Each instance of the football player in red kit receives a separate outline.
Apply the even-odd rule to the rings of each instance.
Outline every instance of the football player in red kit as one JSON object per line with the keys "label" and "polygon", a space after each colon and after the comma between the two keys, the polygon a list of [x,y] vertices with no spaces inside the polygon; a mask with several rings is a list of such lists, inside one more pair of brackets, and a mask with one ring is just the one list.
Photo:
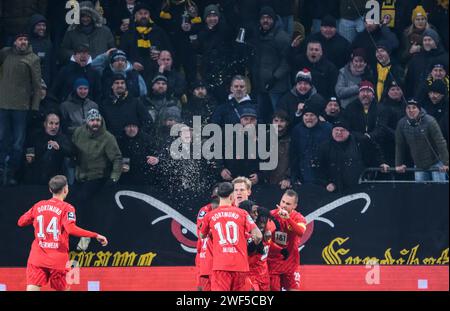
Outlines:
{"label": "football player in red kit", "polygon": [[254,217],[257,226],[263,234],[263,240],[259,245],[255,245],[253,241],[249,241],[248,247],[249,259],[248,257],[250,271],[249,276],[250,286],[253,291],[270,291],[270,277],[268,268],[267,259],[272,241],[272,233],[275,232],[275,226],[274,222],[270,220],[270,212],[266,208],[258,206],[256,208],[256,212],[252,213],[252,217]]}
{"label": "football player in red kit", "polygon": [[212,258],[212,241],[207,237],[203,239],[200,238],[200,231],[201,225],[207,213],[213,210],[218,207],[219,203],[218,190],[218,186],[214,186],[211,197],[212,199],[211,203],[208,204],[200,209],[197,218],[197,234],[198,238],[197,245],[197,253],[195,261],[197,270],[197,291],[210,291],[211,289]]}
{"label": "football player in red kit", "polygon": [[238,207],[239,206],[241,202],[248,200],[251,194],[252,183],[249,178],[243,177],[236,177],[232,182],[232,183],[234,187],[234,206]]}
{"label": "football player in red kit", "polygon": [[271,214],[274,219],[278,221],[280,225],[280,229],[274,233],[273,240],[275,244],[282,247],[282,251],[269,251],[268,261],[271,285],[270,286],[272,291],[280,291],[282,287],[288,290],[295,291],[300,289],[300,257],[299,252],[300,240],[306,229],[307,224],[305,218],[299,212],[295,211],[298,204],[298,194],[292,190],[287,190],[282,197],[277,209],[272,210]]}
{"label": "football player in red kit", "polygon": [[211,284],[211,291],[240,291],[245,290],[246,279],[249,272],[246,233],[250,232],[255,244],[259,244],[262,239],[262,234],[253,221],[251,217],[246,211],[232,206],[234,199],[234,188],[231,183],[225,182],[219,185],[218,193],[220,200],[218,208],[209,212],[205,217],[202,223],[200,233],[201,238],[205,238],[208,234],[212,236],[212,247],[213,262]]}
{"label": "football player in red kit", "polygon": [[35,239],[32,245],[27,265],[27,291],[39,291],[41,287],[50,282],[50,286],[56,290],[69,290],[66,280],[66,276],[67,270],[66,265],[69,259],[69,235],[73,235],[79,237],[88,237],[95,238],[105,247],[108,242],[106,237],[94,232],[84,230],[76,226],[76,219],[74,207],[64,201],[67,196],[69,191],[66,176],[59,175],[52,178],[49,182],[49,189],[53,196],[50,200],[40,201],[18,219],[18,226],[22,227],[33,224]]}

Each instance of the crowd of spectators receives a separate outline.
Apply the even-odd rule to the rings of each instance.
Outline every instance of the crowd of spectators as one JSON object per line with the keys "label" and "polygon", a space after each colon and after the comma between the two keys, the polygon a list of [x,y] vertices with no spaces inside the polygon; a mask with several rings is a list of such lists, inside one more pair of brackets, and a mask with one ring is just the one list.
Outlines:
{"label": "crowd of spectators", "polygon": [[[80,194],[78,200],[84,201],[106,184],[151,185],[180,190],[206,188],[219,180],[229,181],[239,176],[246,176],[254,183],[271,183],[284,189],[296,184],[315,183],[333,192],[350,190],[366,167],[378,167],[385,173],[389,166],[401,174],[409,166],[425,171],[416,172],[416,181],[448,180],[448,97],[449,91],[448,56],[448,0],[400,0],[380,1],[380,16],[367,16],[364,0],[284,0],[197,0],[114,0],[80,1],[80,23],[68,25],[66,3],[60,0],[0,0],[0,185],[46,184],[53,175],[65,174]],[[202,125],[240,124],[247,128],[259,124],[278,125],[278,165],[273,171],[260,171],[260,159],[249,152],[242,158],[208,161],[204,159],[176,160],[170,155],[173,138],[169,133],[175,124],[186,124],[179,134],[183,141],[193,144],[193,116],[201,116]]]}

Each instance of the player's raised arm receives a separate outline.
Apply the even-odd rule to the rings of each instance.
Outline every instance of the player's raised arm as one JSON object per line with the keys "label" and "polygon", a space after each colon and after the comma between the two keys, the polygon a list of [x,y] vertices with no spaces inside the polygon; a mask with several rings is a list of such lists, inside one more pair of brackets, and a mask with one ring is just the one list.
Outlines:
{"label": "player's raised arm", "polygon": [[262,236],[263,237],[261,232],[258,227],[256,227],[251,230],[251,235],[254,242],[257,246],[262,240]]}
{"label": "player's raised arm", "polygon": [[19,218],[18,223],[17,223],[19,227],[24,227],[32,224],[34,219],[33,214],[33,208],[31,208],[24,214]]}

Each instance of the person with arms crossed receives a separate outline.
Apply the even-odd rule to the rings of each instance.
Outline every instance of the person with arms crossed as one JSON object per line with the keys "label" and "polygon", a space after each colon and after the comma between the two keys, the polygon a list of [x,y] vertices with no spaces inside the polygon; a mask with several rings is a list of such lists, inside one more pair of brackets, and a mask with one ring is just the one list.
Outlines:
{"label": "person with arms crossed", "polygon": [[211,286],[211,291],[241,291],[245,290],[246,279],[249,271],[246,233],[249,232],[256,245],[260,243],[262,239],[262,234],[253,221],[249,214],[245,211],[232,206],[234,199],[234,188],[232,184],[228,182],[219,184],[218,195],[220,199],[218,208],[208,213],[205,217],[201,226],[200,237],[205,238],[208,234],[212,236],[213,249],[212,247],[213,260]]}
{"label": "person with arms crossed", "polygon": [[32,245],[27,265],[27,291],[40,291],[40,288],[49,282],[51,287],[56,290],[69,290],[66,280],[66,265],[69,260],[69,235],[80,237],[86,237],[95,238],[105,247],[108,243],[106,237],[94,232],[89,231],[79,228],[76,224],[75,208],[64,201],[69,192],[66,176],[58,175],[52,178],[49,182],[49,189],[53,196],[50,200],[40,201],[18,219],[18,226],[23,227],[33,224],[35,235],[35,239]]}
{"label": "person with arms crossed", "polygon": [[299,248],[301,238],[305,232],[307,224],[303,215],[296,211],[298,203],[298,194],[293,190],[287,190],[282,197],[280,203],[277,208],[271,211],[271,215],[280,223],[280,230],[275,231],[273,241],[279,246],[284,248],[280,251],[275,251],[271,248],[269,251],[268,262],[270,277],[270,286],[272,291],[280,291],[282,287],[289,291],[295,291],[299,290],[300,284],[300,274],[299,269],[300,263]]}

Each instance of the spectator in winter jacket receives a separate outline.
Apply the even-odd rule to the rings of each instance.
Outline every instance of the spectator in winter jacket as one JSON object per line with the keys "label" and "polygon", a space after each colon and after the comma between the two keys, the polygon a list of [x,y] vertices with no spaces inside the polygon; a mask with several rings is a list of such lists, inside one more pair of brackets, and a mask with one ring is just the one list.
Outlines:
{"label": "spectator in winter jacket", "polygon": [[173,62],[172,55],[170,51],[165,50],[160,53],[157,61],[158,65],[158,70],[155,74],[155,76],[160,75],[165,76],[167,79],[168,89],[167,94],[181,100],[182,96],[185,95],[186,89],[186,82],[182,74],[173,67]]}
{"label": "spectator in winter jacket", "polygon": [[92,109],[98,109],[99,108],[97,104],[88,98],[89,90],[89,82],[83,78],[78,78],[74,83],[72,92],[67,99],[67,100],[60,105],[60,110],[62,118],[62,128],[64,133],[70,137],[71,137],[75,129],[85,124],[88,111]]}
{"label": "spectator in winter jacket", "polygon": [[72,91],[74,82],[79,78],[84,77],[89,83],[89,98],[97,103],[102,101],[102,90],[100,74],[92,66],[92,59],[90,55],[89,48],[85,45],[80,45],[75,50],[74,54],[71,58],[70,63],[61,68],[56,78],[52,88],[52,94],[61,102],[65,101]]}
{"label": "spectator in winter jacket", "polygon": [[443,80],[448,92],[450,88],[450,80],[448,74],[448,64],[445,64],[438,60],[432,63],[428,70],[429,72],[428,76],[425,82],[420,85],[420,89],[418,90],[418,94],[417,99],[421,102],[427,99],[428,90],[432,83],[437,80]]}
{"label": "spectator in winter jacket", "polygon": [[385,163],[377,144],[370,140],[361,140],[350,134],[348,124],[344,121],[340,121],[333,124],[332,134],[332,138],[321,145],[319,150],[318,173],[319,179],[328,192],[348,193],[352,188],[358,184],[359,177],[366,167],[380,167],[383,171],[387,171],[388,167]]}
{"label": "spectator in winter jacket", "polygon": [[230,88],[230,94],[228,98],[227,102],[218,105],[215,110],[211,118],[211,122],[223,127],[227,124],[231,124],[234,125],[240,123],[240,110],[243,108],[253,107],[251,108],[257,109],[256,105],[253,101],[248,94],[246,82],[244,77],[240,76],[235,76],[232,80]]}
{"label": "spectator in winter jacket", "polygon": [[129,95],[127,88],[125,77],[120,74],[113,75],[110,96],[101,104],[101,109],[108,131],[117,138],[123,135],[123,129],[129,124],[130,120],[137,120],[139,126],[145,133],[150,133],[152,129],[152,120],[147,110],[141,101]]}
{"label": "spectator in winter jacket", "polygon": [[304,54],[306,51],[308,43],[313,41],[322,43],[323,56],[335,65],[337,69],[344,67],[348,62],[351,54],[350,43],[342,36],[337,31],[337,23],[335,17],[328,15],[322,19],[319,32],[314,32],[309,36],[305,40],[296,51],[296,53]]}
{"label": "spectator in winter jacket", "polygon": [[170,41],[165,31],[154,23],[150,15],[151,8],[146,3],[137,3],[134,7],[133,19],[132,20],[127,31],[123,33],[120,39],[120,49],[124,51],[133,65],[133,68],[140,72],[145,81],[150,81],[158,69],[157,59],[158,60],[160,51],[167,50],[171,50]]}
{"label": "spectator in winter jacket", "polygon": [[349,129],[354,136],[361,140],[367,139],[371,139],[377,142],[382,136],[382,131],[377,125],[377,102],[375,98],[375,93],[373,84],[368,81],[362,81],[360,84],[360,88],[358,98],[347,106],[344,112],[343,116],[347,121],[349,125]]}
{"label": "spectator in winter jacket", "polygon": [[56,65],[56,61],[53,49],[53,45],[49,37],[47,27],[47,21],[45,17],[41,15],[33,15],[30,20],[30,43],[32,47],[34,53],[40,58],[41,70],[42,77],[46,84],[50,86],[52,82],[53,75],[55,74]]}
{"label": "spectator in winter jacket", "polygon": [[432,64],[439,63],[448,66],[449,54],[444,49],[440,43],[440,38],[436,31],[429,29],[424,31],[422,43],[424,48],[418,53],[414,55],[408,64],[408,68],[405,80],[406,90],[406,94],[410,97],[417,96],[420,89],[427,79]]}
{"label": "spectator in winter jacket", "polygon": [[384,42],[378,42],[375,53],[377,61],[376,65],[374,69],[376,83],[376,95],[378,103],[385,92],[385,88],[391,84],[391,81],[395,81],[399,84],[403,84],[404,76],[404,72],[402,68],[392,59],[391,55],[391,51],[389,45]]}
{"label": "spectator in winter jacket", "polygon": [[[6,176],[7,184],[14,185],[17,183],[15,174],[19,168],[23,158],[23,147],[25,140],[27,117],[30,110],[38,111],[41,98],[41,73],[39,61],[39,57],[34,54],[28,40],[28,35],[21,33],[16,36],[13,47],[3,48],[0,52],[0,66],[1,70],[0,79],[0,172],[1,181]],[[6,160],[9,155],[8,169],[5,173]]]}
{"label": "spectator in winter jacket", "polygon": [[391,166],[395,166],[395,133],[397,125],[400,119],[404,117],[405,105],[403,92],[400,84],[392,80],[390,85],[386,87],[385,94],[377,108],[377,125],[383,133],[383,137],[378,142],[385,158],[387,164]]}
{"label": "spectator in winter jacket", "polygon": [[[270,170],[262,172],[264,177],[265,181],[270,184],[279,186],[283,190],[287,189],[291,187],[290,154],[291,135],[289,129],[289,119],[286,111],[279,110],[274,113],[272,120],[273,125],[277,126],[278,144],[278,165],[275,170]],[[269,144],[271,138],[267,138],[267,143]],[[274,150],[268,148],[266,150]],[[269,146],[272,148],[274,146]]]}
{"label": "spectator in winter jacket", "polygon": [[416,100],[412,99],[408,101],[406,108],[406,116],[399,121],[396,131],[396,170],[400,173],[404,173],[406,168],[405,161],[408,149],[412,158],[416,168],[425,170],[434,169],[439,169],[439,172],[429,172],[421,171],[415,172],[416,181],[426,181],[430,180],[437,181],[445,181],[449,166],[449,158],[447,145],[439,126],[435,119],[424,112],[419,104]]}
{"label": "spectator in winter jacket", "polygon": [[153,184],[156,182],[155,177],[156,172],[155,167],[159,162],[159,160],[156,156],[152,138],[148,134],[141,131],[139,127],[139,122],[136,118],[135,120],[129,120],[124,129],[124,135],[122,135],[118,142],[120,149],[122,153],[123,159],[129,158],[129,163],[125,163],[122,167],[122,173],[120,183],[126,185],[144,185]]}
{"label": "spectator in winter jacket", "polygon": [[350,62],[344,67],[340,69],[338,78],[335,89],[337,97],[340,101],[343,108],[346,108],[348,104],[355,100],[357,98],[359,91],[359,85],[361,81],[365,80],[370,81],[374,81],[373,75],[370,69],[367,64],[367,59],[365,51],[362,49],[355,49],[352,54]]}
{"label": "spectator in winter jacket", "polygon": [[412,19],[412,23],[409,27],[404,30],[401,42],[400,58],[401,62],[405,64],[408,63],[412,56],[418,53],[422,50],[422,44],[421,39],[423,34],[426,29],[433,28],[428,22],[428,17],[426,12],[422,5],[418,5],[413,11],[411,19]]}
{"label": "spectator in winter jacket", "polygon": [[338,71],[334,65],[327,59],[323,55],[323,51],[321,43],[317,41],[311,41],[307,44],[306,55],[298,55],[291,60],[292,62],[291,67],[295,70],[299,70],[306,67],[311,73],[312,77],[312,82],[319,94],[327,98],[335,95],[335,87],[338,75]]}
{"label": "spectator in winter jacket", "polygon": [[[241,130],[234,132],[233,139],[233,146],[237,146],[233,150],[233,155],[231,159],[225,156],[226,149],[224,147],[222,160],[217,160],[217,166],[220,172],[220,175],[224,181],[230,181],[237,177],[241,176],[249,178],[253,185],[257,184],[263,177],[260,172],[260,168],[259,166],[260,162],[258,154],[253,154],[252,152],[253,148],[249,148],[250,144],[258,143],[257,133],[251,134],[251,130],[252,128],[256,130],[257,120],[257,110],[251,107],[243,107],[240,112],[240,125],[242,125]],[[244,143],[240,148],[238,144],[240,137],[243,137]],[[257,153],[258,147],[255,148]],[[244,146],[244,150],[240,149]],[[243,151],[243,155],[239,152]]]}
{"label": "spectator in winter jacket", "polygon": [[173,53],[175,61],[174,67],[178,70],[183,66],[184,73],[189,84],[193,83],[196,79],[197,67],[197,58],[193,44],[194,38],[196,39],[202,20],[196,4],[193,0],[181,1],[168,0],[163,2],[159,17],[159,24],[166,32],[171,39],[172,39]]}
{"label": "spectator in winter jacket", "polygon": [[352,49],[360,48],[364,49],[367,54],[367,61],[370,67],[373,69],[376,63],[376,58],[374,53],[369,53],[376,48],[376,44],[383,41],[390,51],[395,51],[399,46],[399,42],[395,34],[391,31],[389,27],[384,24],[377,23],[375,20],[366,19],[365,24],[365,29],[362,33],[358,34],[352,44]]}
{"label": "spectator in winter jacket", "polygon": [[158,75],[152,79],[152,92],[149,99],[150,101],[150,106],[147,108],[150,114],[154,124],[158,127],[162,125],[163,121],[162,117],[167,109],[171,107],[177,107],[181,113],[181,104],[179,100],[173,96],[168,95],[168,81],[166,77],[162,75]]}
{"label": "spectator in winter jacket", "polygon": [[300,120],[302,113],[303,108],[307,100],[313,97],[317,97],[323,99],[321,95],[317,93],[317,89],[313,86],[311,73],[308,69],[303,69],[297,73],[296,78],[296,83],[290,92],[286,93],[281,99],[278,105],[277,109],[285,111],[288,115],[290,127],[293,128]]}
{"label": "spectator in winter jacket", "polygon": [[113,75],[119,74],[123,75],[126,80],[127,88],[129,95],[136,98],[147,96],[147,86],[142,76],[135,70],[127,59],[127,55],[121,50],[112,49],[96,57],[92,62],[92,66],[102,74],[102,94],[109,95],[112,82]]}
{"label": "spectator in winter jacket", "polygon": [[252,87],[257,95],[261,118],[265,121],[270,122],[271,115],[276,108],[280,99],[289,88],[289,73],[290,69],[287,57],[289,49],[290,39],[278,21],[275,13],[271,7],[263,7],[260,12],[259,28],[254,37],[250,39],[250,43],[254,48],[254,54],[251,67]]}
{"label": "spectator in winter jacket", "polygon": [[[72,156],[72,145],[70,141],[60,130],[60,118],[58,114],[53,113],[49,113],[46,117],[43,128],[34,133],[28,140],[27,145],[25,174],[24,178],[26,183],[35,184],[47,185],[49,180],[54,176],[64,174],[63,167],[64,158]],[[33,152],[28,152],[29,148],[33,148]]]}
{"label": "spectator in winter jacket", "polygon": [[331,126],[328,122],[319,122],[320,110],[308,105],[303,110],[302,122],[300,123],[293,129],[291,137],[290,156],[291,177],[293,184],[302,183],[300,184],[314,183],[318,182],[316,169],[317,171],[319,146],[330,139],[331,131]]}
{"label": "spectator in winter jacket", "polygon": [[195,115],[201,117],[201,123],[203,126],[209,124],[213,112],[217,106],[216,100],[210,95],[205,83],[202,81],[196,81],[193,85],[193,89],[191,94],[188,99],[188,102],[182,106],[182,116],[183,122],[187,125],[191,127],[193,126],[193,119]]}
{"label": "spectator in winter jacket", "polygon": [[103,25],[103,18],[95,9],[91,1],[82,1],[80,4],[80,24],[73,24],[68,28],[61,45],[61,62],[68,63],[75,50],[79,45],[84,44],[88,46],[90,51],[90,55],[94,58],[110,49],[115,47],[115,41],[110,29],[107,26]]}
{"label": "spectator in winter jacket", "polygon": [[449,109],[448,92],[447,87],[442,80],[436,80],[428,87],[428,91],[427,96],[423,103],[423,108],[426,110],[427,114],[435,118],[439,124],[445,116],[445,112]]}

